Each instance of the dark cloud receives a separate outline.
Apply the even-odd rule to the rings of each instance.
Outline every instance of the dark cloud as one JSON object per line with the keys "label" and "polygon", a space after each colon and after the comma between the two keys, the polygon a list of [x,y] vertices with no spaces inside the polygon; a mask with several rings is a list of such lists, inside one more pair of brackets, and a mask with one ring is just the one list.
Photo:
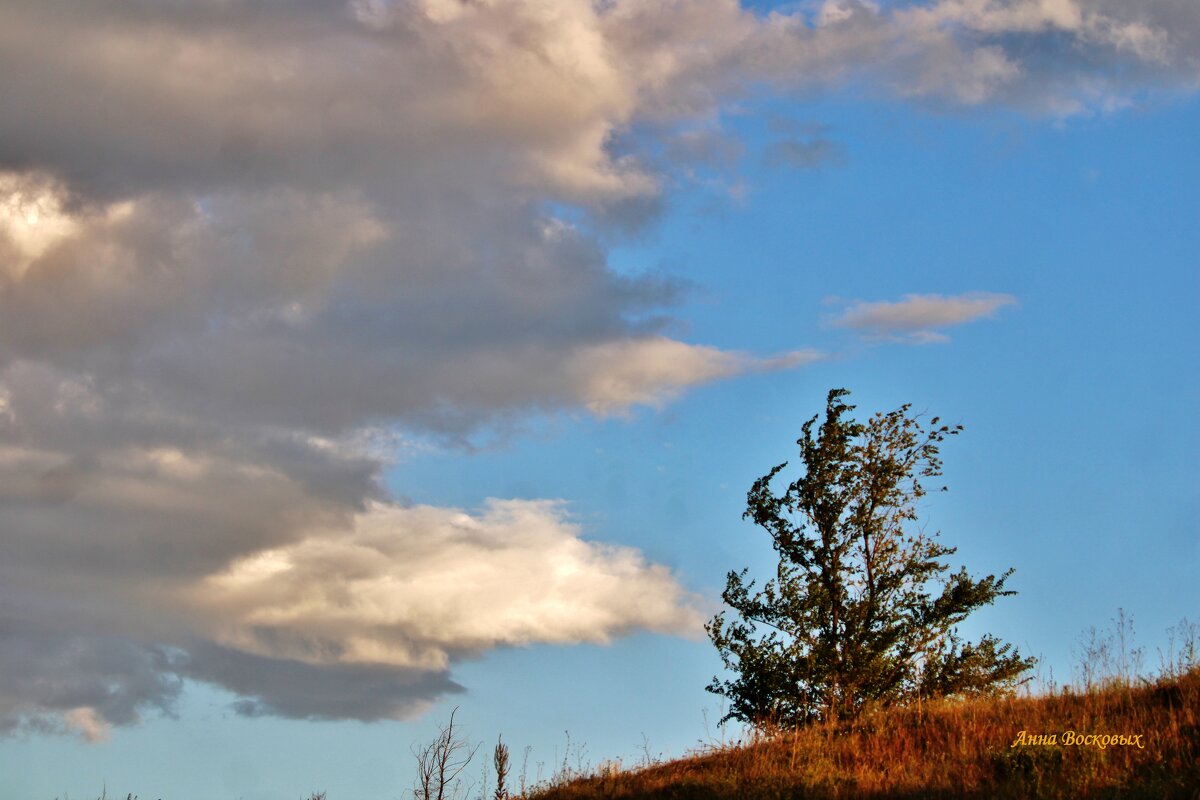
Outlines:
{"label": "dark cloud", "polygon": [[33,629],[25,622],[0,618],[0,732],[24,730],[77,733],[92,741],[105,738],[107,726],[135,723],[146,710],[168,711],[181,689],[181,680],[174,672],[170,654],[162,648],[150,647],[117,637],[63,634],[53,630]]}
{"label": "dark cloud", "polygon": [[201,644],[188,651],[188,657],[180,672],[190,678],[219,685],[240,696],[233,706],[238,713],[247,716],[278,716],[295,719],[322,720],[354,719],[364,721],[409,718],[444,695],[464,692],[463,687],[451,680],[447,672],[398,669],[392,666],[346,665],[313,665],[298,661],[257,656],[209,644]]}

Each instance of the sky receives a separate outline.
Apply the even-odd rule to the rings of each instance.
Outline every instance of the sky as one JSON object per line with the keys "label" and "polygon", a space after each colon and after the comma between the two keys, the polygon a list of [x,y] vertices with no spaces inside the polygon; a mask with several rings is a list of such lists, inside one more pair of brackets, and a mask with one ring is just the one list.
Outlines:
{"label": "sky", "polygon": [[720,699],[703,691],[721,663],[703,632],[730,569],[770,574],[770,538],[741,517],[751,482],[795,453],[795,439],[833,387],[847,387],[861,416],[906,404],[965,426],[943,449],[947,493],[925,498],[921,518],[976,576],[1015,569],[1008,596],[963,624],[965,635],[992,633],[1040,659],[1039,681],[1071,681],[1084,630],[1130,613],[1149,673],[1181,618],[1200,619],[1198,314],[1200,294],[1200,7],[1191,0],[945,0],[774,3],[727,0],[0,0],[0,696],[0,797],[35,800],[133,793],[144,798],[277,800],[326,790],[330,799],[410,797],[413,746],[450,716],[487,748],[502,734],[531,781],[562,766],[675,755],[722,736]]}

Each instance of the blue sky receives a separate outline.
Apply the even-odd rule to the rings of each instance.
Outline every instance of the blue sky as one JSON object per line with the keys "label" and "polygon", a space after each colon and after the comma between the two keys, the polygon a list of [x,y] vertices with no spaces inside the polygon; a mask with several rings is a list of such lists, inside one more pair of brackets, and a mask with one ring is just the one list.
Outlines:
{"label": "blue sky", "polygon": [[697,624],[716,610],[727,570],[772,568],[768,536],[740,518],[751,481],[794,453],[794,440],[832,387],[848,387],[862,415],[908,403],[966,426],[943,450],[949,492],[926,498],[923,516],[975,575],[1016,568],[1007,597],[964,626],[1015,643],[1059,683],[1072,679],[1081,631],[1129,611],[1151,671],[1171,625],[1200,613],[1196,448],[1200,157],[1200,20],[1189,4],[1051,0],[780,6],[774,18],[740,13],[734,2],[482,3],[181,4],[138,16],[116,0],[74,15],[67,4],[0,2],[0,53],[29,69],[1,80],[0,239],[0,571],[0,796],[29,799],[134,793],[144,798],[402,798],[413,780],[410,744],[428,738],[456,705],[465,731],[486,747],[501,733],[533,780],[563,762],[680,754],[718,732],[719,700],[703,690],[721,662]]}

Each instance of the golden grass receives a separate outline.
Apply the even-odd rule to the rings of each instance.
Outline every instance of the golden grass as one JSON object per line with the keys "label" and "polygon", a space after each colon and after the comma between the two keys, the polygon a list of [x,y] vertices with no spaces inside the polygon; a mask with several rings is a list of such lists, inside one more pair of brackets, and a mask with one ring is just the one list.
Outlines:
{"label": "golden grass", "polygon": [[[947,701],[875,712],[852,724],[812,727],[759,740],[748,745],[711,748],[683,759],[631,771],[616,771],[531,790],[527,800],[588,800],[592,798],[766,799],[777,798],[1178,798],[1200,800],[1200,668],[1181,676],[1135,687],[1115,685],[1088,693],[1054,692],[1046,696]],[[1094,746],[1065,743],[1066,733],[1141,736],[1141,745]],[[1054,744],[1013,745],[1022,730],[1027,736],[1055,734]]]}

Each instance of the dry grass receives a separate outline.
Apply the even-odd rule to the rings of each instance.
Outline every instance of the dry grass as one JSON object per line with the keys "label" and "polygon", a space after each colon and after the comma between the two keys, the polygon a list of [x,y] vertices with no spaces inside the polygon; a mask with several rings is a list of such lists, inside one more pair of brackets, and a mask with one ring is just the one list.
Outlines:
{"label": "dry grass", "polygon": [[[930,703],[920,708],[892,709],[871,714],[853,725],[819,726],[761,739],[749,745],[711,748],[687,758],[631,771],[612,771],[530,791],[527,800],[587,800],[591,798],[742,798],[749,800],[780,798],[1184,798],[1200,800],[1200,668],[1136,687],[1116,683],[1087,693],[1053,692],[1045,696]],[[1066,730],[1084,734],[1141,735],[1143,746],[1084,746],[1063,744]],[[1056,744],[1011,746],[1022,730],[1029,734],[1056,734]]]}

